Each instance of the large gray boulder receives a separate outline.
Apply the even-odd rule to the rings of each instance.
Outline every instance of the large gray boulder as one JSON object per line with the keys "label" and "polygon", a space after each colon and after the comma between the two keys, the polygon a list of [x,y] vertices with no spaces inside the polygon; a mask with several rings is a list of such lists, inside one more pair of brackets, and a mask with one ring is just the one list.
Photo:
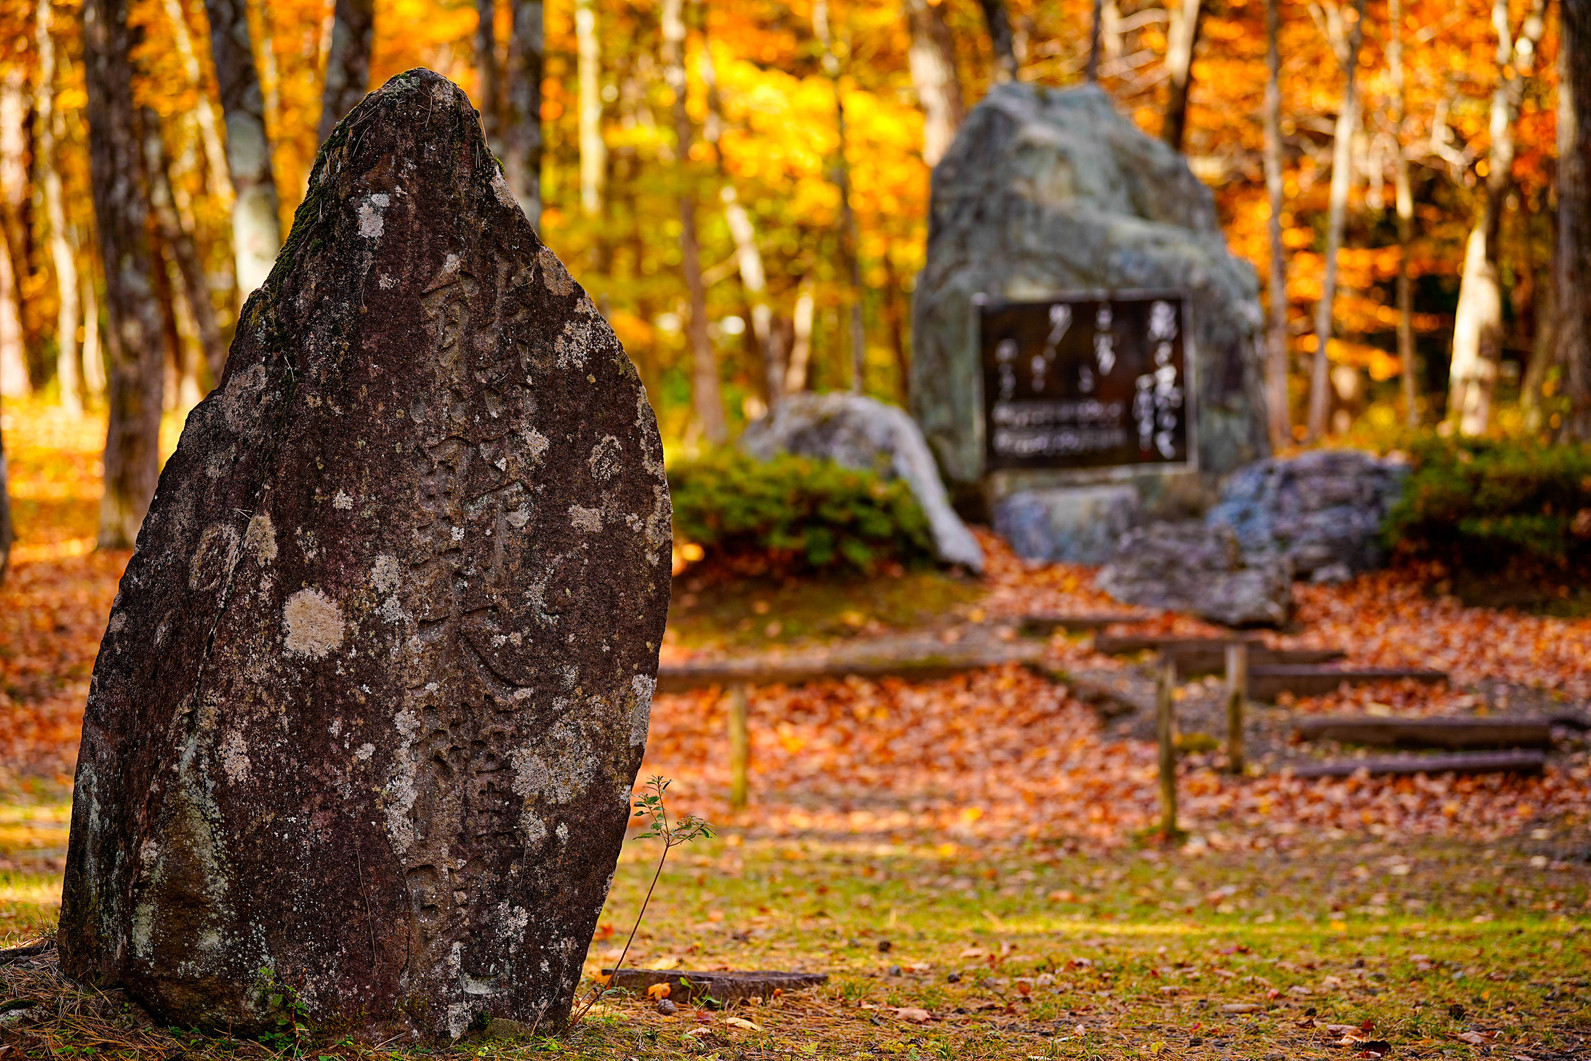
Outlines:
{"label": "large gray boulder", "polygon": [[953,494],[979,491],[984,470],[983,398],[974,295],[1010,300],[1037,299],[1065,290],[1186,289],[1192,305],[1199,469],[1213,479],[1268,455],[1257,280],[1251,265],[1230,255],[1218,225],[1212,193],[1192,175],[1183,157],[1139,130],[1097,86],[1055,91],[1027,84],[998,84],[972,112],[933,174],[927,258],[914,298],[911,406]]}
{"label": "large gray boulder", "polygon": [[1275,551],[1287,556],[1296,577],[1322,582],[1339,581],[1382,565],[1386,559],[1381,534],[1387,515],[1402,494],[1409,467],[1405,462],[1354,450],[1315,450],[1293,458],[1264,460],[1237,471],[1224,486],[1219,503],[1206,514],[1208,525],[1230,527],[1247,553]]}
{"label": "large gray boulder", "polygon": [[1292,610],[1292,574],[1286,557],[1273,551],[1245,552],[1230,528],[1212,528],[1198,522],[1153,524],[1130,531],[1121,538],[1115,559],[1100,571],[1098,587],[1124,603],[1189,612],[1228,626],[1275,626],[1287,622]]}
{"label": "large gray boulder", "polygon": [[164,471],[112,609],[86,703],[58,940],[64,972],[101,988],[120,987],[166,1024],[256,1035],[298,1018],[360,1034],[446,1040],[500,1018],[555,1031],[566,1018],[626,830],[631,790],[643,753],[670,588],[670,506],[657,427],[638,376],[610,328],[520,210],[485,142],[468,96],[431,71],[409,71],[369,96],[339,124],[317,158],[302,207],[269,280],[246,303],[221,383],[193,412]]}
{"label": "large gray boulder", "polygon": [[904,410],[861,395],[833,392],[821,394],[803,393],[782,399],[773,413],[749,425],[739,442],[744,451],[764,461],[781,452],[831,460],[845,467],[870,470],[907,481],[927,518],[938,559],[945,563],[959,564],[981,574],[985,558],[979,543],[951,507],[932,456],[916,424]]}

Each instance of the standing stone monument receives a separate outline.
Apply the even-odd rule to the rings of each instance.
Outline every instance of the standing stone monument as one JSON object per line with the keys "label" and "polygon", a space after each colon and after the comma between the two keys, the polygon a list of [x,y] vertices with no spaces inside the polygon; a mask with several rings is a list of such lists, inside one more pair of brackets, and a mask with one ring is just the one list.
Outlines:
{"label": "standing stone monument", "polygon": [[446,1040],[497,1017],[555,1029],[565,1020],[626,828],[631,788],[641,759],[670,585],[670,510],[658,433],[640,381],[613,333],[516,205],[464,93],[441,76],[419,69],[394,78],[346,116],[321,150],[291,233],[269,280],[245,305],[223,380],[187,420],[120,586],[92,678],[77,777],[59,940],[63,970],[95,986],[120,986],[164,1022],[254,1035],[299,1012],[336,1028]]}
{"label": "standing stone monument", "polygon": [[[1211,496],[1219,477],[1268,454],[1262,378],[1261,317],[1255,273],[1226,249],[1211,195],[1180,155],[1138,130],[1097,86],[1056,92],[1024,83],[997,85],[973,111],[933,175],[927,259],[914,299],[911,407],[960,506],[992,509],[996,521],[1020,525],[1029,539],[1039,513],[1051,524],[1076,517],[1079,527],[1058,526],[1046,559],[1080,559],[1066,534],[1088,533],[1089,513],[1130,511]],[[1002,517],[1000,502],[1017,494],[1017,510]]]}

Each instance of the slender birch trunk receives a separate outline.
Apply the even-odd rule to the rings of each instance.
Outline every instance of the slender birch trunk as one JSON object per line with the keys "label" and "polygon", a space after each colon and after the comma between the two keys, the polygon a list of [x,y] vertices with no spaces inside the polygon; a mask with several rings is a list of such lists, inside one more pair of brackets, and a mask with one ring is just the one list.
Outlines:
{"label": "slender birch trunk", "polygon": [[807,389],[815,314],[815,302],[811,280],[804,278],[799,286],[792,317],[792,341],[784,388],[786,394],[797,394]]}
{"label": "slender birch trunk", "polygon": [[500,130],[501,88],[496,43],[496,0],[477,0],[478,22],[475,38],[475,59],[480,78],[478,105],[485,137],[493,149],[497,149]]}
{"label": "slender birch trunk", "polygon": [[706,290],[701,268],[696,203],[690,163],[690,152],[694,131],[687,107],[688,82],[685,63],[686,26],[684,16],[684,0],[663,0],[661,11],[664,77],[673,96],[672,111],[676,139],[675,160],[681,230],[682,270],[685,276],[689,301],[687,335],[692,357],[692,382],[694,414],[705,438],[714,445],[727,441],[728,436],[717,361],[707,330]]}
{"label": "slender birch trunk", "polygon": [[1533,0],[1516,37],[1509,21],[1508,0],[1494,0],[1493,23],[1498,39],[1497,55],[1498,79],[1491,98],[1486,181],[1476,222],[1467,241],[1458,304],[1455,315],[1449,386],[1448,416],[1464,435],[1484,433],[1489,421],[1502,344],[1503,295],[1499,275],[1499,241],[1502,217],[1513,182],[1512,169],[1516,152],[1515,131],[1524,92],[1544,26],[1546,0]]}
{"label": "slender birch trunk", "polygon": [[1408,157],[1405,141],[1406,107],[1406,88],[1402,57],[1403,43],[1403,23],[1402,0],[1388,0],[1389,34],[1388,57],[1393,99],[1394,147],[1394,188],[1399,250],[1396,283],[1397,343],[1400,365],[1401,388],[1407,426],[1414,427],[1419,423],[1418,378],[1413,331],[1413,297],[1409,263],[1410,249],[1413,239],[1413,210]]}
{"label": "slender birch trunk", "polygon": [[131,55],[143,34],[127,23],[126,0],[86,0],[83,14],[91,181],[101,256],[105,265],[109,326],[106,337],[110,354],[109,419],[104,460],[105,483],[99,522],[99,543],[102,548],[126,548],[132,545],[156,487],[165,343],[161,308],[150,283],[158,263],[147,230],[148,198],[144,168],[140,109],[133,100]]}
{"label": "slender birch trunk", "polygon": [[1562,39],[1560,47],[1557,129],[1559,161],[1557,175],[1558,227],[1554,272],[1557,295],[1555,348],[1557,362],[1565,368],[1565,393],[1570,405],[1557,433],[1564,440],[1591,441],[1591,0],[1563,0],[1560,9]]}
{"label": "slender birch trunk", "polygon": [[1316,347],[1312,367],[1307,432],[1311,442],[1325,435],[1331,402],[1329,347],[1333,329],[1339,253],[1343,233],[1351,174],[1351,148],[1358,117],[1357,64],[1364,31],[1366,0],[1356,0],[1354,22],[1337,53],[1346,77],[1343,99],[1335,124],[1323,288],[1315,319]]}
{"label": "slender birch trunk", "polygon": [[765,395],[770,412],[776,408],[782,396],[785,370],[781,335],[775,325],[773,312],[768,298],[765,265],[755,237],[755,227],[748,212],[740,201],[733,181],[727,170],[721,148],[723,111],[711,49],[704,39],[700,64],[701,75],[707,88],[708,120],[704,128],[704,137],[713,147],[718,169],[719,195],[735,249],[737,267],[749,309],[753,334],[763,369]]}
{"label": "slender birch trunk", "polygon": [[[849,313],[850,391],[860,394],[864,391],[866,350],[863,311],[864,290],[860,265],[858,224],[851,201],[847,121],[842,89],[840,63],[834,48],[829,24],[827,0],[816,0],[813,17],[814,29],[823,50],[822,65],[831,82],[834,95],[837,140],[833,168],[833,180],[839,193],[840,207],[840,226],[839,239],[842,263],[850,285]],[[1009,46],[1009,27],[1007,23],[1007,46]]]}
{"label": "slender birch trunk", "polygon": [[88,268],[82,271],[82,303],[83,336],[81,354],[84,390],[89,397],[98,400],[106,396],[108,384],[103,353],[100,340],[101,332],[99,325],[99,303],[97,294],[95,270],[91,258]]}
{"label": "slender birch trunk", "polygon": [[26,112],[26,73],[21,64],[13,63],[0,76],[0,194],[4,234],[0,251],[0,314],[0,394],[17,398],[31,395],[33,388],[29,372],[20,293],[23,278],[17,266],[21,249],[20,228],[20,201],[26,194],[25,140]]}
{"label": "slender birch trunk", "polygon": [[1268,231],[1270,252],[1266,387],[1270,434],[1273,447],[1285,446],[1292,442],[1288,387],[1289,371],[1289,308],[1286,252],[1282,237],[1282,219],[1285,203],[1285,189],[1281,124],[1279,34],[1279,0],[1266,0],[1267,80],[1264,99],[1264,172],[1270,212]]}
{"label": "slender birch trunk", "polygon": [[600,92],[601,52],[595,0],[575,0],[575,24],[577,39],[577,101],[580,195],[582,212],[590,218],[601,213],[607,165],[607,155],[602,126],[603,105]]}
{"label": "slender birch trunk", "polygon": [[235,273],[239,298],[244,299],[267,279],[282,242],[278,194],[271,165],[271,148],[265,120],[265,101],[251,45],[246,0],[204,0],[211,26],[211,49],[226,132],[226,169],[233,191],[232,221]]}
{"label": "slender birch trunk", "polygon": [[908,62],[914,88],[924,115],[924,135],[923,158],[930,167],[935,166],[948,149],[965,116],[965,105],[958,74],[954,40],[944,20],[940,5],[927,0],[906,0],[905,6],[910,36]]}
{"label": "slender birch trunk", "polygon": [[52,23],[52,0],[40,0],[35,13],[39,61],[39,89],[35,96],[39,131],[36,141],[36,166],[43,195],[58,298],[58,309],[55,329],[57,346],[56,371],[61,404],[70,416],[79,417],[83,412],[77,338],[79,312],[76,252],[65,210],[63,184],[56,160],[56,145],[65,135],[64,116],[55,108],[56,57]]}
{"label": "slender birch trunk", "polygon": [[1183,152],[1186,134],[1186,115],[1192,83],[1192,64],[1203,14],[1201,0],[1170,0],[1167,5],[1169,20],[1166,65],[1169,76],[1169,89],[1162,129],[1162,140],[1176,151]]}
{"label": "slender birch trunk", "polygon": [[[163,0],[165,14],[173,27],[173,38],[179,61],[189,82],[198,87],[201,102],[193,111],[207,165],[217,182],[217,186],[223,198],[229,198],[232,194],[221,133],[216,123],[214,110],[206,90],[203,72],[191,39],[190,28],[182,0]],[[41,8],[51,0],[40,0]]]}
{"label": "slender birch trunk", "polygon": [[362,101],[368,91],[374,26],[374,0],[335,0],[334,17],[331,45],[327,60],[322,92],[322,107],[317,133],[319,142],[324,143],[340,120]]}
{"label": "slender birch trunk", "polygon": [[9,552],[14,536],[8,489],[9,476],[4,444],[3,431],[0,431],[0,586],[4,585],[9,569],[10,559]]}
{"label": "slender birch trunk", "polygon": [[507,100],[504,136],[506,179],[531,223],[539,230],[542,210],[541,173],[544,147],[540,112],[542,102],[541,85],[544,68],[544,21],[543,0],[510,0],[512,19],[505,79]]}
{"label": "slender birch trunk", "polygon": [[1015,51],[1015,43],[1007,8],[1004,0],[980,0],[989,36],[993,57],[992,81],[997,82],[1018,80],[1019,66]]}

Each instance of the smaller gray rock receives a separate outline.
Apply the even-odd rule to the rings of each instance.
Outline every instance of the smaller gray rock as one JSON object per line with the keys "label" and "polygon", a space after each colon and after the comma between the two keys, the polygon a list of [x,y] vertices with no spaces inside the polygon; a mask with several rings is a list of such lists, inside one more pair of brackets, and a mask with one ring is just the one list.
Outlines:
{"label": "smaller gray rock", "polygon": [[783,399],[774,412],[749,426],[739,442],[743,451],[764,461],[781,452],[828,459],[848,468],[870,470],[907,481],[927,518],[938,559],[946,564],[959,564],[981,574],[985,557],[976,539],[952,509],[932,455],[918,426],[904,410],[860,395],[836,392],[823,394],[798,394]]}
{"label": "smaller gray rock", "polygon": [[1133,485],[1118,484],[1047,489],[1019,490],[998,500],[991,510],[993,530],[1007,541],[1018,556],[1028,560],[1101,565],[1114,555],[1119,537],[1138,521],[1141,496]]}
{"label": "smaller gray rock", "polygon": [[1218,503],[1206,516],[1208,525],[1230,527],[1247,552],[1275,551],[1287,555],[1296,577],[1319,582],[1338,582],[1383,565],[1385,558],[1380,531],[1391,508],[1401,496],[1409,470],[1405,463],[1354,450],[1315,450],[1290,459],[1271,458],[1243,467],[1228,480]]}
{"label": "smaller gray rock", "polygon": [[656,1010],[660,1015],[668,1017],[674,1016],[678,1011],[677,1005],[669,999],[665,998],[659,1000],[656,1005]]}
{"label": "smaller gray rock", "polygon": [[1127,532],[1121,539],[1116,557],[1099,574],[1098,585],[1117,600],[1131,604],[1191,612],[1203,618],[1234,627],[1283,624],[1292,611],[1292,571],[1286,556],[1272,551],[1246,552],[1231,529],[1190,522],[1154,524]]}

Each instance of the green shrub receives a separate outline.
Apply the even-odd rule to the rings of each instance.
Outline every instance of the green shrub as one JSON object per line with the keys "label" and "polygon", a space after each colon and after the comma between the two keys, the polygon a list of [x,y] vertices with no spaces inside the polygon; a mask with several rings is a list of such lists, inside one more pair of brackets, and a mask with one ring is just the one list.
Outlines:
{"label": "green shrub", "polygon": [[1401,501],[1389,515],[1387,530],[1390,543],[1400,555],[1439,561],[1457,570],[1480,574],[1558,575],[1591,570],[1591,445],[1550,446],[1530,441],[1458,439],[1426,435],[1409,447],[1415,467]]}
{"label": "green shrub", "polygon": [[844,468],[832,462],[785,455],[764,462],[735,451],[723,451],[669,468],[675,544],[692,560],[690,545],[699,547],[708,559],[755,571],[827,571],[845,569],[869,572],[890,561],[912,566],[932,558],[928,524],[908,484],[901,480],[885,480],[875,473]]}

